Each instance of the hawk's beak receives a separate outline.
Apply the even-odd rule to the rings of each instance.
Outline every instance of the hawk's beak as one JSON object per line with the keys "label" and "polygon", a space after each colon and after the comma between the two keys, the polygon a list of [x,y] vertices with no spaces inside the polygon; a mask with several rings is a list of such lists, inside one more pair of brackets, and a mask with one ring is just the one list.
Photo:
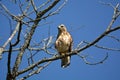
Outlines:
{"label": "hawk's beak", "polygon": [[62,27],[64,27],[64,25],[62,24],[58,26],[58,30],[59,29]]}
{"label": "hawk's beak", "polygon": [[61,26],[58,26],[58,28],[59,30]]}

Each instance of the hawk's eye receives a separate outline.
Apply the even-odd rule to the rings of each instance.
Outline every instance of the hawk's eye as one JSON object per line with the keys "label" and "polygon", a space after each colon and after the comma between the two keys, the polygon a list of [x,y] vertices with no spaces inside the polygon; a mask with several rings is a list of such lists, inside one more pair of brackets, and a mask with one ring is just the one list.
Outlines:
{"label": "hawk's eye", "polygon": [[60,26],[63,27],[65,26]]}

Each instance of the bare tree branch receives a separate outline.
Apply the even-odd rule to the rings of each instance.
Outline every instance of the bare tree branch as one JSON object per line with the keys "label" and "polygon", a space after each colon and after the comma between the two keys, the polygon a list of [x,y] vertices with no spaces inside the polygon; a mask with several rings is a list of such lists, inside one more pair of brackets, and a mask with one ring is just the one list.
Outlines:
{"label": "bare tree branch", "polygon": [[120,39],[112,35],[107,35],[107,37],[109,37],[119,42],[120,42]]}
{"label": "bare tree branch", "polygon": [[[78,49],[73,50],[72,52],[66,55],[67,56],[70,55],[68,56],[72,55],[76,55],[82,51],[94,45],[102,39],[107,35],[115,31],[120,29],[120,26],[116,26],[118,27],[108,29],[110,25],[111,28],[112,25],[110,24],[114,24],[113,23],[117,18],[119,16],[115,16],[117,17],[113,19],[112,20],[108,27],[105,31],[106,32],[104,32],[99,36],[97,37],[99,38],[97,38],[90,43]],[[41,60],[34,64],[21,71],[18,72],[18,75],[30,70],[31,69],[33,69],[36,65],[41,64],[46,62],[60,59],[66,56],[53,56],[52,58],[49,58]],[[104,57],[106,58],[102,61],[106,60],[107,57]],[[114,21],[113,22],[113,20],[114,20]],[[97,64],[98,64],[98,63],[97,62]]]}
{"label": "bare tree branch", "polygon": [[[65,55],[61,56],[57,55],[52,57],[53,58],[49,58],[41,60],[34,64],[21,71],[18,72],[18,75],[28,71],[32,69],[37,65],[50,61],[52,61],[60,59],[66,56],[75,55],[76,55],[80,52],[90,47],[95,44],[108,34],[112,32],[120,29],[120,26],[117,27],[112,29],[108,31],[103,32],[101,35],[92,42],[88,44],[87,45],[82,47],[83,48],[73,50],[72,52],[64,56]],[[106,59],[106,58],[105,57],[105,59]],[[103,61],[104,61],[104,60],[103,59]]]}
{"label": "bare tree branch", "polygon": [[5,11],[9,16],[13,16],[10,12],[6,7],[7,6],[4,6],[0,1],[0,5]]}
{"label": "bare tree branch", "polygon": [[111,21],[107,29],[108,30],[110,30],[113,24],[117,18],[120,14],[119,9],[118,11],[119,4],[119,2],[116,6],[115,8],[114,6],[114,13]]}
{"label": "bare tree branch", "polygon": [[16,59],[14,67],[13,68],[13,72],[12,70],[14,79],[16,76],[17,74],[18,76],[18,69],[20,64],[22,60],[22,57],[24,53],[26,48],[28,48],[30,42],[33,34],[34,34],[35,30],[36,29],[38,24],[41,19],[42,16],[55,6],[60,0],[55,0],[49,7],[42,11],[37,13],[36,20],[32,26],[30,31],[27,35],[25,42],[21,49],[21,50],[18,55]]}
{"label": "bare tree branch", "polygon": [[13,38],[19,30],[19,28],[21,24],[22,23],[18,22],[15,29],[12,34],[9,38],[5,43],[3,46],[4,49]]}
{"label": "bare tree branch", "polygon": [[67,0],[65,0],[63,4],[55,11],[51,13],[50,12],[47,16],[43,16],[42,19],[44,19],[48,17],[54,15],[59,13],[57,12],[61,12],[59,11],[64,7],[67,2]]}
{"label": "bare tree branch", "polygon": [[11,68],[11,61],[12,49],[11,42],[9,48],[8,61],[7,65],[8,69],[7,67],[8,71],[7,76],[7,80],[8,80],[12,79]]}
{"label": "bare tree branch", "polygon": [[30,0],[33,8],[36,14],[37,14],[37,9],[33,0]]}
{"label": "bare tree branch", "polygon": [[84,62],[89,65],[93,65],[102,64],[106,59],[107,61],[108,56],[108,52],[105,57],[101,60],[98,62],[93,63],[88,61],[86,58],[88,57],[86,56],[84,56],[77,54],[81,59],[83,59]]}
{"label": "bare tree branch", "polygon": [[120,26],[113,28],[104,32],[99,36],[97,37],[99,38],[97,38],[90,43],[82,47],[78,50],[75,51],[75,53],[78,53],[90,47],[98,42],[104,37],[112,32],[113,32],[120,29]]}
{"label": "bare tree branch", "polygon": [[[10,17],[8,18],[14,21],[18,23],[17,24],[14,30],[11,34],[7,41],[4,43],[2,47],[0,47],[0,59],[2,59],[2,54],[4,53],[8,53],[8,58],[7,69],[8,71],[6,79],[10,80],[14,80],[20,75],[26,73],[20,80],[24,80],[34,75],[39,73],[48,66],[53,61],[61,59],[67,56],[71,56],[75,55],[79,56],[79,58],[83,60],[83,62],[89,65],[95,65],[103,63],[108,57],[108,52],[104,58],[97,62],[97,61],[94,62],[88,61],[88,56],[82,55],[81,53],[85,50],[93,46],[96,48],[101,49],[116,51],[120,51],[120,49],[107,47],[102,46],[98,45],[98,42],[107,36],[117,41],[118,42],[120,42],[120,39],[117,37],[110,34],[119,30],[120,30],[120,25],[116,26],[113,26],[114,22],[117,20],[120,15],[119,5],[118,3],[115,7],[111,4],[101,3],[103,4],[111,6],[114,10],[112,18],[109,24],[106,28],[107,29],[96,38],[92,41],[91,42],[83,41],[79,42],[77,46],[69,53],[65,55],[58,55],[54,47],[54,36],[51,36],[49,30],[48,33],[48,37],[39,41],[37,41],[34,39],[32,39],[38,26],[42,26],[38,24],[44,19],[46,19],[51,16],[59,13],[62,8],[64,7],[68,0],[64,0],[57,8],[53,9],[61,0],[48,0],[44,2],[40,5],[39,6],[35,5],[35,0],[24,1],[20,0],[16,4],[18,4],[19,9],[21,12],[21,14],[17,15],[12,14],[8,7],[4,5],[0,1],[1,12],[8,16]],[[22,62],[22,58],[24,58],[24,54],[26,54],[26,62],[27,66],[20,70],[20,66],[23,61]],[[11,66],[11,55],[14,55],[12,54],[17,54],[14,65]],[[36,62],[35,56],[41,55],[44,54],[48,56],[43,56],[39,58]],[[16,39],[14,43],[13,42],[14,37],[16,38]],[[9,47],[9,49],[7,48],[8,44],[10,44]],[[24,41],[20,41],[21,38]],[[15,1],[17,2],[17,0],[13,0]],[[32,17],[34,14],[34,18]],[[17,52],[15,53],[12,52]],[[17,35],[16,37],[15,36],[16,35]]]}
{"label": "bare tree branch", "polygon": [[21,22],[18,22],[15,29],[9,38],[4,44],[2,47],[1,49],[0,47],[1,51],[0,49],[0,54],[1,58],[0,59],[2,58],[2,53],[3,53],[5,48],[11,41],[19,30],[19,28],[21,24]]}
{"label": "bare tree branch", "polygon": [[[120,49],[112,48],[102,46],[96,45],[98,44],[94,44],[95,47],[102,49],[114,51],[120,51]],[[84,43],[89,44],[89,42],[84,41]]]}
{"label": "bare tree branch", "polygon": [[24,80],[32,76],[33,75],[40,73],[40,71],[48,66],[51,62],[50,60],[49,62],[47,62],[44,66],[40,66],[37,70],[34,70],[27,75],[20,79],[20,80]]}
{"label": "bare tree branch", "polygon": [[[51,0],[47,0],[47,1],[37,8],[37,10],[41,9],[43,7],[48,4]],[[34,11],[33,9],[32,11],[27,14],[28,15],[32,14]]]}

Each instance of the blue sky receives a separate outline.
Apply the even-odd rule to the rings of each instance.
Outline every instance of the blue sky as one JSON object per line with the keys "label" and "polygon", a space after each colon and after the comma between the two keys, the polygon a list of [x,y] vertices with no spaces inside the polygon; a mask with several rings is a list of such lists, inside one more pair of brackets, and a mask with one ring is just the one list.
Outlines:
{"label": "blue sky", "polygon": [[[60,13],[54,16],[52,16],[41,22],[42,25],[45,22],[51,23],[46,25],[45,25],[42,27],[38,27],[33,38],[35,41],[39,41],[41,39],[48,37],[48,33],[45,31],[48,31],[48,27],[50,27],[50,35],[53,36],[57,34],[57,26],[60,24],[65,24],[67,28],[70,32],[72,36],[74,41],[74,45],[73,48],[77,48],[76,47],[79,42],[84,40],[85,41],[91,42],[93,40],[103,32],[104,32],[107,27],[109,24],[112,18],[113,12],[113,8],[109,7],[111,6],[104,5],[99,3],[99,0],[68,0],[67,4],[64,7],[60,12]],[[34,76],[29,78],[28,80],[75,80],[120,80],[120,52],[114,51],[110,51],[98,49],[94,47],[92,47],[82,52],[80,54],[89,55],[90,62],[91,61],[97,61],[104,58],[105,54],[108,53],[109,53],[109,57],[108,58],[103,64],[95,65],[89,65],[85,64],[81,58],[77,56],[72,56],[71,61],[71,63],[69,67],[64,69],[60,67],[60,60],[55,61],[51,63],[48,67],[41,71],[40,74],[38,74]],[[2,46],[9,36],[9,24],[6,18],[5,19],[3,15],[0,15],[0,41],[1,41],[0,46]],[[120,43],[108,37],[103,38],[98,44],[103,46],[115,48],[119,48],[120,50]],[[5,80],[7,60],[6,61],[7,57],[5,53],[3,56],[3,58],[0,62],[1,67],[0,70],[0,78],[4,78],[1,80]],[[10,8],[12,13],[18,14],[19,10],[18,12],[16,8],[15,10],[14,7],[6,1],[4,3],[4,1],[2,2],[9,6],[9,10]],[[120,0],[100,0],[107,3],[111,3],[114,5],[119,2],[120,4]],[[119,17],[114,24],[113,27],[120,25],[120,17]],[[120,34],[120,31],[116,31],[118,32],[113,33],[116,37],[120,37],[119,32]],[[56,6],[58,6],[63,2],[59,2],[61,3]],[[41,37],[38,37],[38,33],[39,35]],[[38,6],[38,2],[36,3]],[[13,59],[14,61],[14,57],[13,55]],[[39,1],[40,0],[35,0],[38,1]],[[35,57],[38,58],[40,57]]]}

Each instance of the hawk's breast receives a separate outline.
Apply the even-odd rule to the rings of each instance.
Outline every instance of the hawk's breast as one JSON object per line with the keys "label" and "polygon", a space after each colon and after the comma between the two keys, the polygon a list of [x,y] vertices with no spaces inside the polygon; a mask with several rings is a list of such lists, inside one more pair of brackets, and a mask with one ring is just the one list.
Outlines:
{"label": "hawk's breast", "polygon": [[57,41],[56,42],[57,47],[56,45],[56,47],[59,52],[67,52],[69,49],[70,43],[71,43],[69,39],[71,37],[67,35],[62,35],[60,36],[59,36]]}

